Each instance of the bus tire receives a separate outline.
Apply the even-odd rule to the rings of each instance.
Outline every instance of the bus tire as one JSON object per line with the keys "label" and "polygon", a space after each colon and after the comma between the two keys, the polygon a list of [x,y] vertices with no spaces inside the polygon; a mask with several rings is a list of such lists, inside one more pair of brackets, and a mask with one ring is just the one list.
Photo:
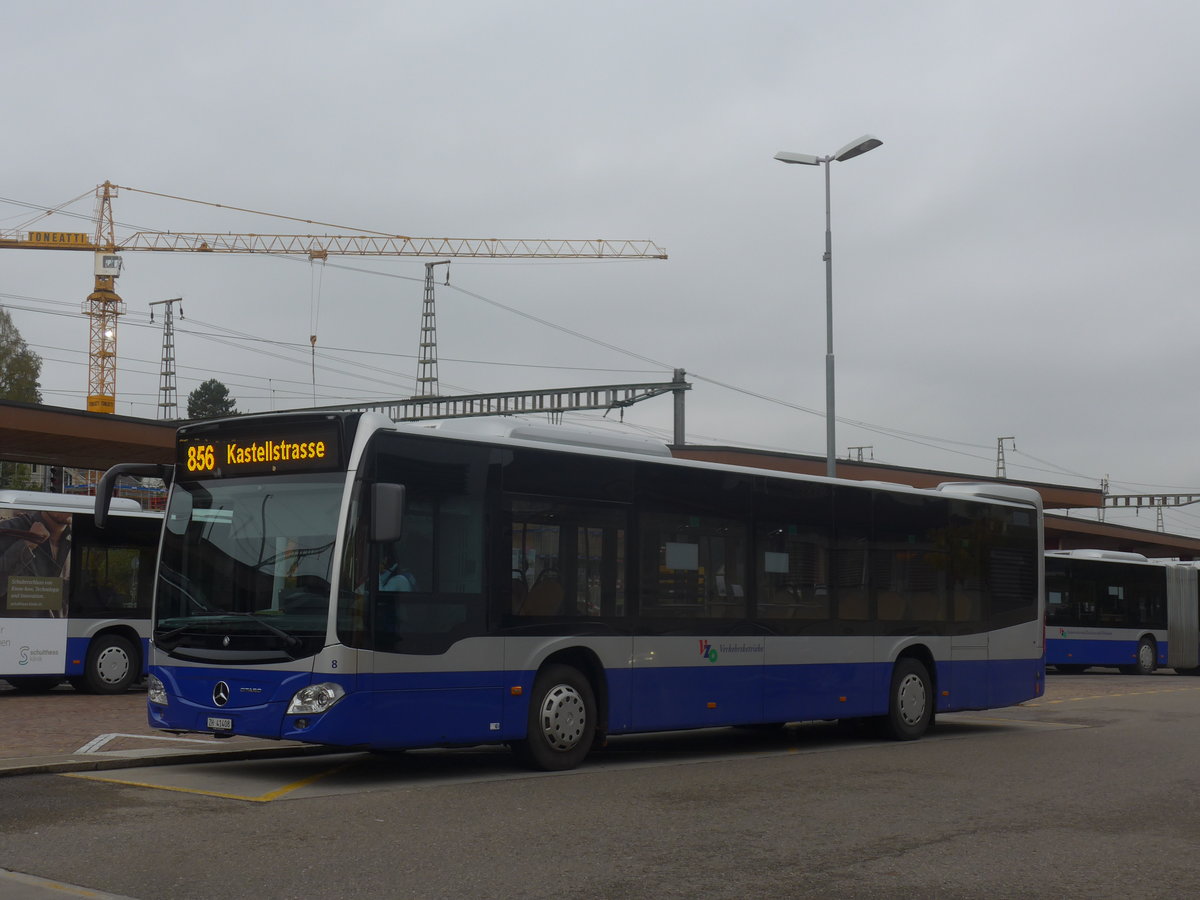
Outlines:
{"label": "bus tire", "polygon": [[40,675],[42,676],[13,676],[5,679],[13,689],[21,693],[44,693],[53,689],[63,680],[62,676]]}
{"label": "bus tire", "polygon": [[83,685],[86,692],[96,694],[115,694],[125,692],[137,678],[139,666],[137,651],[128,639],[118,634],[103,634],[90,641],[83,677]]}
{"label": "bus tire", "polygon": [[557,771],[575,768],[584,760],[592,747],[596,731],[597,708],[591,683],[579,670],[567,665],[553,664],[544,668],[535,679],[528,716],[526,739],[512,743],[512,749],[519,760],[529,767],[546,771]]}
{"label": "bus tire", "polygon": [[911,656],[898,659],[893,669],[889,697],[889,712],[878,721],[884,735],[895,740],[906,741],[919,739],[929,728],[933,719],[934,697],[930,676],[924,664]]}
{"label": "bus tire", "polygon": [[1154,640],[1149,637],[1143,637],[1139,642],[1136,657],[1137,662],[1131,665],[1118,667],[1123,674],[1136,675],[1150,675],[1157,669],[1157,648]]}

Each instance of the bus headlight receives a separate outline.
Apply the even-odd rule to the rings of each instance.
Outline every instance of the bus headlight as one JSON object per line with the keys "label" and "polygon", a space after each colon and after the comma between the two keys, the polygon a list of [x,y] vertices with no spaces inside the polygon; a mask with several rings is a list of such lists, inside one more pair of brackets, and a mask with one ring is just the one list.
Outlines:
{"label": "bus headlight", "polygon": [[163,683],[157,676],[150,674],[147,680],[147,702],[163,706],[168,705],[168,696]]}
{"label": "bus headlight", "polygon": [[325,712],[335,704],[345,693],[344,689],[337,683],[321,683],[304,687],[294,695],[289,704],[286,714],[291,715],[317,714]]}

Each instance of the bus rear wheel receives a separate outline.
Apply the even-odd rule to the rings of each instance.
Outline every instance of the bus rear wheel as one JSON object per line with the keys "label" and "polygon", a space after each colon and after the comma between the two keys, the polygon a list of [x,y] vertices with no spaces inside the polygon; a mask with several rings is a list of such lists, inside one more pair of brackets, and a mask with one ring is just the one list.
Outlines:
{"label": "bus rear wheel", "polygon": [[899,741],[916,740],[925,734],[933,721],[934,697],[930,676],[924,664],[912,657],[901,657],[893,668],[889,698],[889,710],[887,715],[880,718],[878,724],[883,735]]}
{"label": "bus rear wheel", "polygon": [[115,634],[106,634],[93,639],[90,644],[86,660],[84,673],[81,680],[84,691],[96,694],[115,694],[125,692],[136,679],[138,672],[138,656],[133,644],[125,637]]}
{"label": "bus rear wheel", "polygon": [[548,771],[573,769],[585,759],[592,746],[595,734],[597,715],[593,689],[587,678],[572,666],[554,664],[543,669],[535,680],[528,717],[526,739],[512,743],[513,752],[522,763],[532,768]]}
{"label": "bus rear wheel", "polygon": [[1157,652],[1155,642],[1150,637],[1143,637],[1139,643],[1136,658],[1137,662],[1132,665],[1118,667],[1123,674],[1136,675],[1148,675],[1153,673],[1157,666]]}

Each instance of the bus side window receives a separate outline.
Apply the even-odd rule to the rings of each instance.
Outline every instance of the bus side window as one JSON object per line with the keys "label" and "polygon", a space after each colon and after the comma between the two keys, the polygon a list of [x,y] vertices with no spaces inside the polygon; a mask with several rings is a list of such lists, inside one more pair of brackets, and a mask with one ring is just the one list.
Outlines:
{"label": "bus side window", "polygon": [[760,619],[780,619],[827,620],[830,616],[830,598],[827,584],[829,560],[828,549],[819,535],[805,532],[800,526],[786,523],[764,523],[759,525],[756,541],[757,577],[757,611]]}
{"label": "bus side window", "polygon": [[511,544],[511,594],[508,605],[511,614],[521,616],[562,616],[569,617],[620,616],[625,614],[625,513],[622,509],[550,500],[521,498],[513,500],[510,522]]}
{"label": "bus side window", "polygon": [[641,516],[642,615],[653,617],[747,618],[747,606],[745,557],[747,545],[745,526],[739,521],[709,516],[647,512]]}

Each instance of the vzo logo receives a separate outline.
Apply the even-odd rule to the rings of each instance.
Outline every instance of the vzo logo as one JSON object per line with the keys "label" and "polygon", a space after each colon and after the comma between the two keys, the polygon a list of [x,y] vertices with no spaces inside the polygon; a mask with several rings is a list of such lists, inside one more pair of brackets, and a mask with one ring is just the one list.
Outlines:
{"label": "vzo logo", "polygon": [[718,652],[716,647],[712,646],[710,642],[706,640],[700,639],[699,642],[700,655],[709,661],[715,663],[718,657]]}

